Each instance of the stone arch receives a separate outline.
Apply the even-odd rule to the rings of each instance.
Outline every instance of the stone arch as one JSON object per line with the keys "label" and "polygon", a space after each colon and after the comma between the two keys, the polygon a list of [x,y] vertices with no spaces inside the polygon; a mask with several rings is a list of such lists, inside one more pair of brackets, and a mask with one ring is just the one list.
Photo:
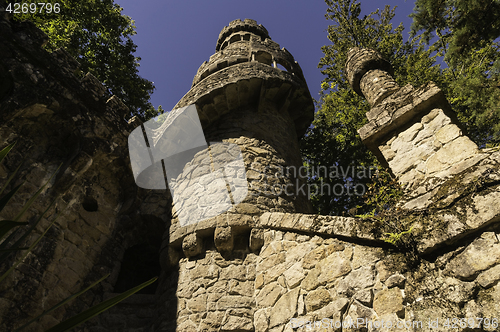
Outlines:
{"label": "stone arch", "polygon": [[256,53],[255,51],[254,57],[255,61],[271,66],[272,64],[272,56],[270,53],[263,51],[257,51]]}
{"label": "stone arch", "polygon": [[[123,257],[119,268],[113,290],[114,293],[121,293],[146,281],[156,276],[160,275],[161,269],[159,256],[165,224],[159,217],[149,216],[142,216],[131,221],[132,227],[127,230],[123,241],[124,247]],[[155,294],[158,283],[156,282],[138,292],[140,294]]]}

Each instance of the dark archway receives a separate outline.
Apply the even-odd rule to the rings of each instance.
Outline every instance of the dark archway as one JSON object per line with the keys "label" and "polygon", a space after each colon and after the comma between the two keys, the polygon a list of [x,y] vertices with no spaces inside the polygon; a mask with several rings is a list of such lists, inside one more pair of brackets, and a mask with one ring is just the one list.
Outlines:
{"label": "dark archway", "polygon": [[[114,293],[121,293],[142,283],[156,276],[160,276],[161,270],[159,257],[160,241],[155,241],[153,242],[143,242],[135,245],[129,248],[125,251],[120,270],[114,289]],[[138,294],[155,294],[158,283],[158,281],[138,291]]]}

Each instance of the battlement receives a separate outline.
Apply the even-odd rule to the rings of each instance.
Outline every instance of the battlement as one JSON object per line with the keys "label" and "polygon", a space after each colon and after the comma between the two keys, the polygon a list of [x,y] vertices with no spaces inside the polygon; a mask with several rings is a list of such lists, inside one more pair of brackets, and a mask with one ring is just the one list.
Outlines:
{"label": "battlement", "polygon": [[[94,110],[101,109],[103,104],[111,126],[117,126],[122,132],[127,133],[133,128],[129,127],[121,114],[127,113],[128,107],[115,96],[111,96],[106,93],[106,87],[92,74],[88,73],[81,78],[74,75],[80,65],[65,49],[58,49],[50,53],[42,48],[48,40],[48,36],[30,21],[20,22],[11,22],[8,15],[3,15],[0,21],[0,36],[2,40],[1,48],[5,50],[3,65],[9,67],[10,71],[0,71],[1,78],[6,86],[11,86],[19,93],[29,95],[26,91],[33,87],[43,84],[53,79],[64,83],[57,86],[56,91],[62,97],[54,104],[52,99],[46,101],[45,106],[49,108],[61,108],[63,101],[88,106],[91,115]],[[14,85],[13,68],[18,68],[15,75],[21,75],[29,78],[29,82],[17,87]],[[14,59],[22,59],[26,64],[15,63]],[[39,68],[35,70],[31,63],[37,63]],[[7,100],[7,108],[11,106]],[[28,104],[27,98],[22,98]]]}
{"label": "battlement", "polygon": [[[196,105],[203,128],[207,127],[221,116],[231,111],[250,105],[263,105],[267,103],[273,103],[287,111],[294,121],[296,134],[299,138],[304,134],[313,118],[314,106],[301,69],[289,51],[267,37],[262,39],[251,33],[249,38],[235,40],[210,57],[209,61],[202,64],[194,78],[191,90],[179,102],[174,108],[179,108],[192,104]],[[237,20],[224,29],[222,33],[233,27],[253,26],[262,27],[251,20],[242,21]],[[240,36],[239,32],[244,30],[238,30],[236,36]]]}
{"label": "battlement", "polygon": [[[260,37],[261,40],[265,40],[266,38],[270,38],[268,32],[265,27],[260,24],[258,25],[255,20],[247,19],[243,21],[238,19],[230,22],[228,26],[224,27],[220,33],[217,42],[216,51],[219,51],[227,46],[233,37],[231,35],[238,33],[238,35],[246,35],[245,32],[248,32]],[[239,38],[238,36],[234,39]]]}
{"label": "battlement", "polygon": [[217,53],[211,56],[208,62],[203,62],[193,80],[193,87],[205,78],[227,67],[246,62],[259,62],[280,70],[287,72],[295,76],[300,80],[305,81],[301,68],[290,53],[284,48],[280,49],[279,44],[271,40],[266,31],[266,35],[252,33],[250,29],[237,30],[249,26],[247,22],[251,23],[250,27],[260,27],[265,30],[262,25],[256,25],[255,21],[246,19],[244,22],[237,20],[230,23],[229,27],[225,27],[221,33],[225,35],[229,34],[226,38],[222,46],[217,48]]}

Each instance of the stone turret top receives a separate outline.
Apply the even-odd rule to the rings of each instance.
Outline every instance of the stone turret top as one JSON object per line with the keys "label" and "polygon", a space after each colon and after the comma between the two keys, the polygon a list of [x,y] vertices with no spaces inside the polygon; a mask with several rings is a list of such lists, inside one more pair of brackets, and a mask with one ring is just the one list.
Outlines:
{"label": "stone turret top", "polygon": [[363,93],[360,87],[361,78],[369,71],[378,69],[387,72],[392,76],[394,73],[393,69],[390,63],[382,57],[382,56],[378,51],[371,49],[364,49],[356,47],[350,49],[347,56],[346,68],[347,78],[354,91],[363,97]]}
{"label": "stone turret top", "polygon": [[255,21],[249,19],[241,20],[231,21],[220,33],[217,44],[217,51],[206,60],[199,68],[193,80],[192,87],[174,108],[180,108],[193,104],[197,107],[202,127],[206,128],[222,115],[230,111],[253,104],[263,105],[269,102],[279,104],[283,111],[288,111],[294,122],[297,136],[302,137],[310,124],[314,115],[314,106],[302,70],[289,51],[271,39],[266,29]]}
{"label": "stone turret top", "polygon": [[216,50],[218,53],[223,47],[224,42],[228,43],[227,39],[233,34],[237,32],[242,31],[250,32],[261,37],[262,41],[270,37],[266,28],[261,24],[257,24],[256,20],[248,19],[244,19],[242,22],[239,18],[230,22],[228,26],[224,27],[220,33],[217,41]]}
{"label": "stone turret top", "polygon": [[371,106],[375,106],[399,89],[399,87],[393,77],[393,69],[390,63],[382,57],[380,53],[372,49],[368,49],[352,48],[348,53],[346,65],[346,71],[348,80],[354,90],[360,95],[365,97]]}

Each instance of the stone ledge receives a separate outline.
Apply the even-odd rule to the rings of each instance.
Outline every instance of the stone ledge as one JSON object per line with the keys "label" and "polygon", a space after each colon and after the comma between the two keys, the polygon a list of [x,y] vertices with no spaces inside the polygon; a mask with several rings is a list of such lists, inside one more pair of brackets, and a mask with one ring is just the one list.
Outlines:
{"label": "stone ledge", "polygon": [[[463,239],[483,231],[492,225],[500,222],[500,207],[497,203],[500,199],[500,174],[492,172],[481,173],[481,168],[477,167],[476,171],[472,170],[468,173],[457,175],[432,191],[413,200],[408,203],[414,204],[414,208],[419,206],[426,210],[439,211],[423,219],[413,223],[414,229],[412,233],[416,241],[416,247],[418,252],[423,255],[431,254],[444,247],[457,244]],[[478,186],[483,188],[477,190]]]}
{"label": "stone ledge", "polygon": [[500,168],[500,151],[496,151],[489,149],[482,149],[476,154],[456,164],[444,171],[440,172],[420,183],[416,189],[412,189],[405,194],[407,198],[402,207],[408,210],[419,210],[441,208],[445,208],[457,200],[466,193],[468,188],[475,183],[482,182],[491,184],[500,181],[500,173],[493,170]]}
{"label": "stone ledge", "polygon": [[172,247],[180,247],[184,238],[190,234],[195,233],[203,238],[213,236],[216,228],[219,227],[230,227],[236,230],[248,230],[255,226],[255,222],[251,216],[242,214],[224,214],[201,221],[197,223],[184,226],[180,226],[178,222],[171,224],[169,242]]}
{"label": "stone ledge", "polygon": [[333,216],[310,215],[273,212],[275,213],[266,212],[260,217],[259,228],[267,228],[308,233],[313,234],[344,237],[359,241],[372,241],[378,244],[386,244],[378,235],[380,231],[373,223],[367,220],[363,220],[356,218]]}
{"label": "stone ledge", "polygon": [[371,119],[369,123],[362,127],[358,131],[364,143],[371,149],[378,149],[378,146],[385,137],[393,131],[400,128],[425,111],[434,108],[442,108],[447,113],[449,106],[447,101],[442,91],[432,82],[429,83],[415,90],[411,85],[407,85],[399,91],[390,96],[380,104],[367,113],[367,117]]}
{"label": "stone ledge", "polygon": [[[303,80],[289,73],[255,61],[242,63],[227,67],[205,78],[187,92],[174,108],[180,108],[192,104],[196,105],[202,126],[206,128],[217,120],[223,115],[233,110],[252,105],[263,105],[267,102],[272,102],[279,105],[278,109],[287,110],[295,124],[297,136],[302,137],[314,115],[314,108],[307,85]],[[279,96],[270,94],[279,92]],[[230,98],[236,94],[239,98]]]}
{"label": "stone ledge", "polygon": [[[244,222],[236,215],[228,220],[223,220],[221,216],[209,219],[205,222],[175,229],[170,236],[170,246],[179,247],[186,236],[190,234],[197,234],[200,238],[213,237],[216,228],[224,227],[252,229],[271,229],[316,235],[327,237],[337,237],[349,242],[359,242],[381,247],[389,246],[383,239],[386,230],[375,222],[358,218],[331,216],[311,215],[295,213],[271,212],[264,212],[257,221],[248,220]],[[500,206],[496,206],[494,202],[500,200],[500,185],[486,193],[471,195],[462,198],[458,205],[435,214],[423,218],[413,222],[413,229],[412,233],[419,254],[428,255],[445,246],[455,244],[462,239],[495,223],[500,221]],[[466,203],[474,207],[464,210],[459,207]]]}
{"label": "stone ledge", "polygon": [[[462,239],[491,225],[500,221],[500,206],[494,204],[500,199],[500,185],[485,192],[472,194],[463,198],[451,208],[414,222],[412,235],[416,241],[416,248],[419,254],[427,255],[447,245],[453,245]],[[356,218],[298,214],[271,212],[266,212],[260,218],[257,228],[265,228],[326,236],[336,236],[348,241],[372,242],[374,245],[387,246],[382,238],[384,230],[380,227],[376,227],[373,222]],[[460,206],[472,206],[464,210]]]}

